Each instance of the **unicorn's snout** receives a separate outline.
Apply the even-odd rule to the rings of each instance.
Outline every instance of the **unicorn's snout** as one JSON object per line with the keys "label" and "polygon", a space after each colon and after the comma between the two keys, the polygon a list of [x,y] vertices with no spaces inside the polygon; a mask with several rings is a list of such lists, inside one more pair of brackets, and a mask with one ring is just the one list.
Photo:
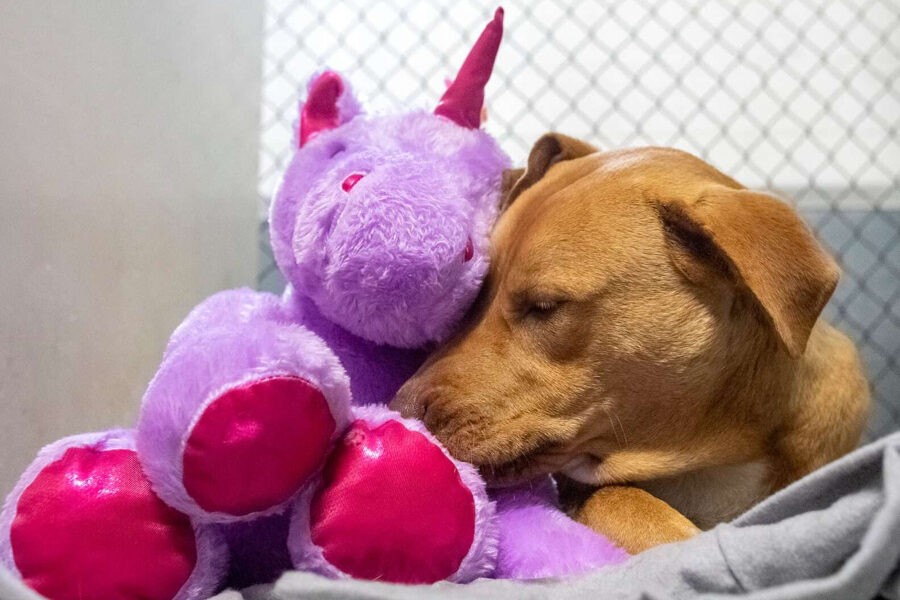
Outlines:
{"label": "unicorn's snout", "polygon": [[472,271],[481,268],[470,216],[465,202],[428,192],[433,188],[425,186],[414,192],[408,179],[398,178],[403,185],[386,185],[386,178],[379,175],[350,173],[344,176],[341,186],[347,196],[335,215],[324,241],[325,267],[319,273],[320,308],[332,319],[360,335],[383,343],[414,347],[441,337],[444,329],[462,313],[474,295],[479,277]]}

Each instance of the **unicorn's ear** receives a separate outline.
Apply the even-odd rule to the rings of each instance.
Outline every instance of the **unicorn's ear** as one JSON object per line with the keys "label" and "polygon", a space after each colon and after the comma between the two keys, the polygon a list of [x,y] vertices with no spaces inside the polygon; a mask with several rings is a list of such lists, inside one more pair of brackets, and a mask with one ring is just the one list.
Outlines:
{"label": "unicorn's ear", "polygon": [[333,129],[347,122],[362,112],[361,107],[348,84],[343,77],[334,71],[327,70],[312,77],[308,85],[306,101],[301,102],[297,139],[299,148],[303,146],[320,132]]}

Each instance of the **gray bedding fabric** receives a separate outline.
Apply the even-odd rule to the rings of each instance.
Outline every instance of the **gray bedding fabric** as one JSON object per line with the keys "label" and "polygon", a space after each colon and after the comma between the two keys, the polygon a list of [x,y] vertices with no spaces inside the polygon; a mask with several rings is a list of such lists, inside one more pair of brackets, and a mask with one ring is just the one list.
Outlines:
{"label": "gray bedding fabric", "polygon": [[868,600],[881,594],[892,600],[900,599],[900,433],[896,433],[863,448],[805,478],[767,500],[729,524],[722,525],[686,542],[660,547],[637,556],[622,565],[608,568],[576,580],[521,583],[483,579],[467,585],[401,586],[359,581],[331,581],[306,573],[286,573],[274,587],[262,586],[244,591],[243,600],[292,600],[310,598],[329,600],[400,598],[413,600],[464,599],[612,599],[719,598],[738,596],[756,599]]}
{"label": "gray bedding fabric", "polygon": [[[310,598],[329,600],[400,598],[416,600],[530,598],[603,600],[608,599],[720,598],[737,595],[760,600],[802,599],[835,600],[873,599],[880,594],[891,600],[900,600],[900,431],[867,446],[813,474],[772,497],[729,524],[722,525],[686,542],[660,547],[630,559],[627,563],[572,580],[521,583],[483,579],[467,585],[399,586],[364,581],[333,581],[305,573],[287,573],[273,586],[259,586],[247,590],[220,594],[216,600],[292,600]],[[33,600],[38,598],[0,570],[0,600]]]}

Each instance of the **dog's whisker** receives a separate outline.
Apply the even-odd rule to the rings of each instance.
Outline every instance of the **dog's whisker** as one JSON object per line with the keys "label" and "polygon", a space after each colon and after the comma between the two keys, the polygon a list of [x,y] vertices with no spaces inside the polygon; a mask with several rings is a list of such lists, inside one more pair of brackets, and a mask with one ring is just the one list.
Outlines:
{"label": "dog's whisker", "polygon": [[618,416],[617,414],[613,413],[613,415],[616,419],[621,429],[624,440],[624,447],[627,448],[629,444],[628,443],[627,433],[626,432],[621,420]]}
{"label": "dog's whisker", "polygon": [[616,442],[620,447],[624,447],[622,443],[619,439],[619,431],[613,419],[613,415],[608,408],[604,407],[604,411],[607,415],[610,425],[613,430],[615,436]]}

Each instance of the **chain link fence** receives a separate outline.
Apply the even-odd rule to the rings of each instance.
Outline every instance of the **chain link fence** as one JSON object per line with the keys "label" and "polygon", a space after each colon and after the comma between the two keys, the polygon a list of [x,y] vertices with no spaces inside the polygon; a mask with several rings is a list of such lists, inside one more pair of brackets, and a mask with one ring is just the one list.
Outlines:
{"label": "chain link fence", "polygon": [[[523,163],[532,141],[550,129],[591,140],[604,149],[648,144],[674,146],[698,155],[750,187],[770,190],[790,199],[840,261],[845,275],[825,315],[860,344],[877,399],[868,437],[877,437],[900,427],[900,181],[900,5],[897,0],[673,1],[667,2],[547,0],[535,2],[506,0],[505,37],[487,93],[488,125],[518,165]],[[452,77],[495,6],[483,2],[460,0],[267,0],[259,192],[264,207],[289,156],[298,98],[310,74],[326,65],[345,74],[373,111],[432,105],[442,94],[445,77]],[[271,259],[265,225],[261,224],[259,286],[271,290],[282,285]]]}

